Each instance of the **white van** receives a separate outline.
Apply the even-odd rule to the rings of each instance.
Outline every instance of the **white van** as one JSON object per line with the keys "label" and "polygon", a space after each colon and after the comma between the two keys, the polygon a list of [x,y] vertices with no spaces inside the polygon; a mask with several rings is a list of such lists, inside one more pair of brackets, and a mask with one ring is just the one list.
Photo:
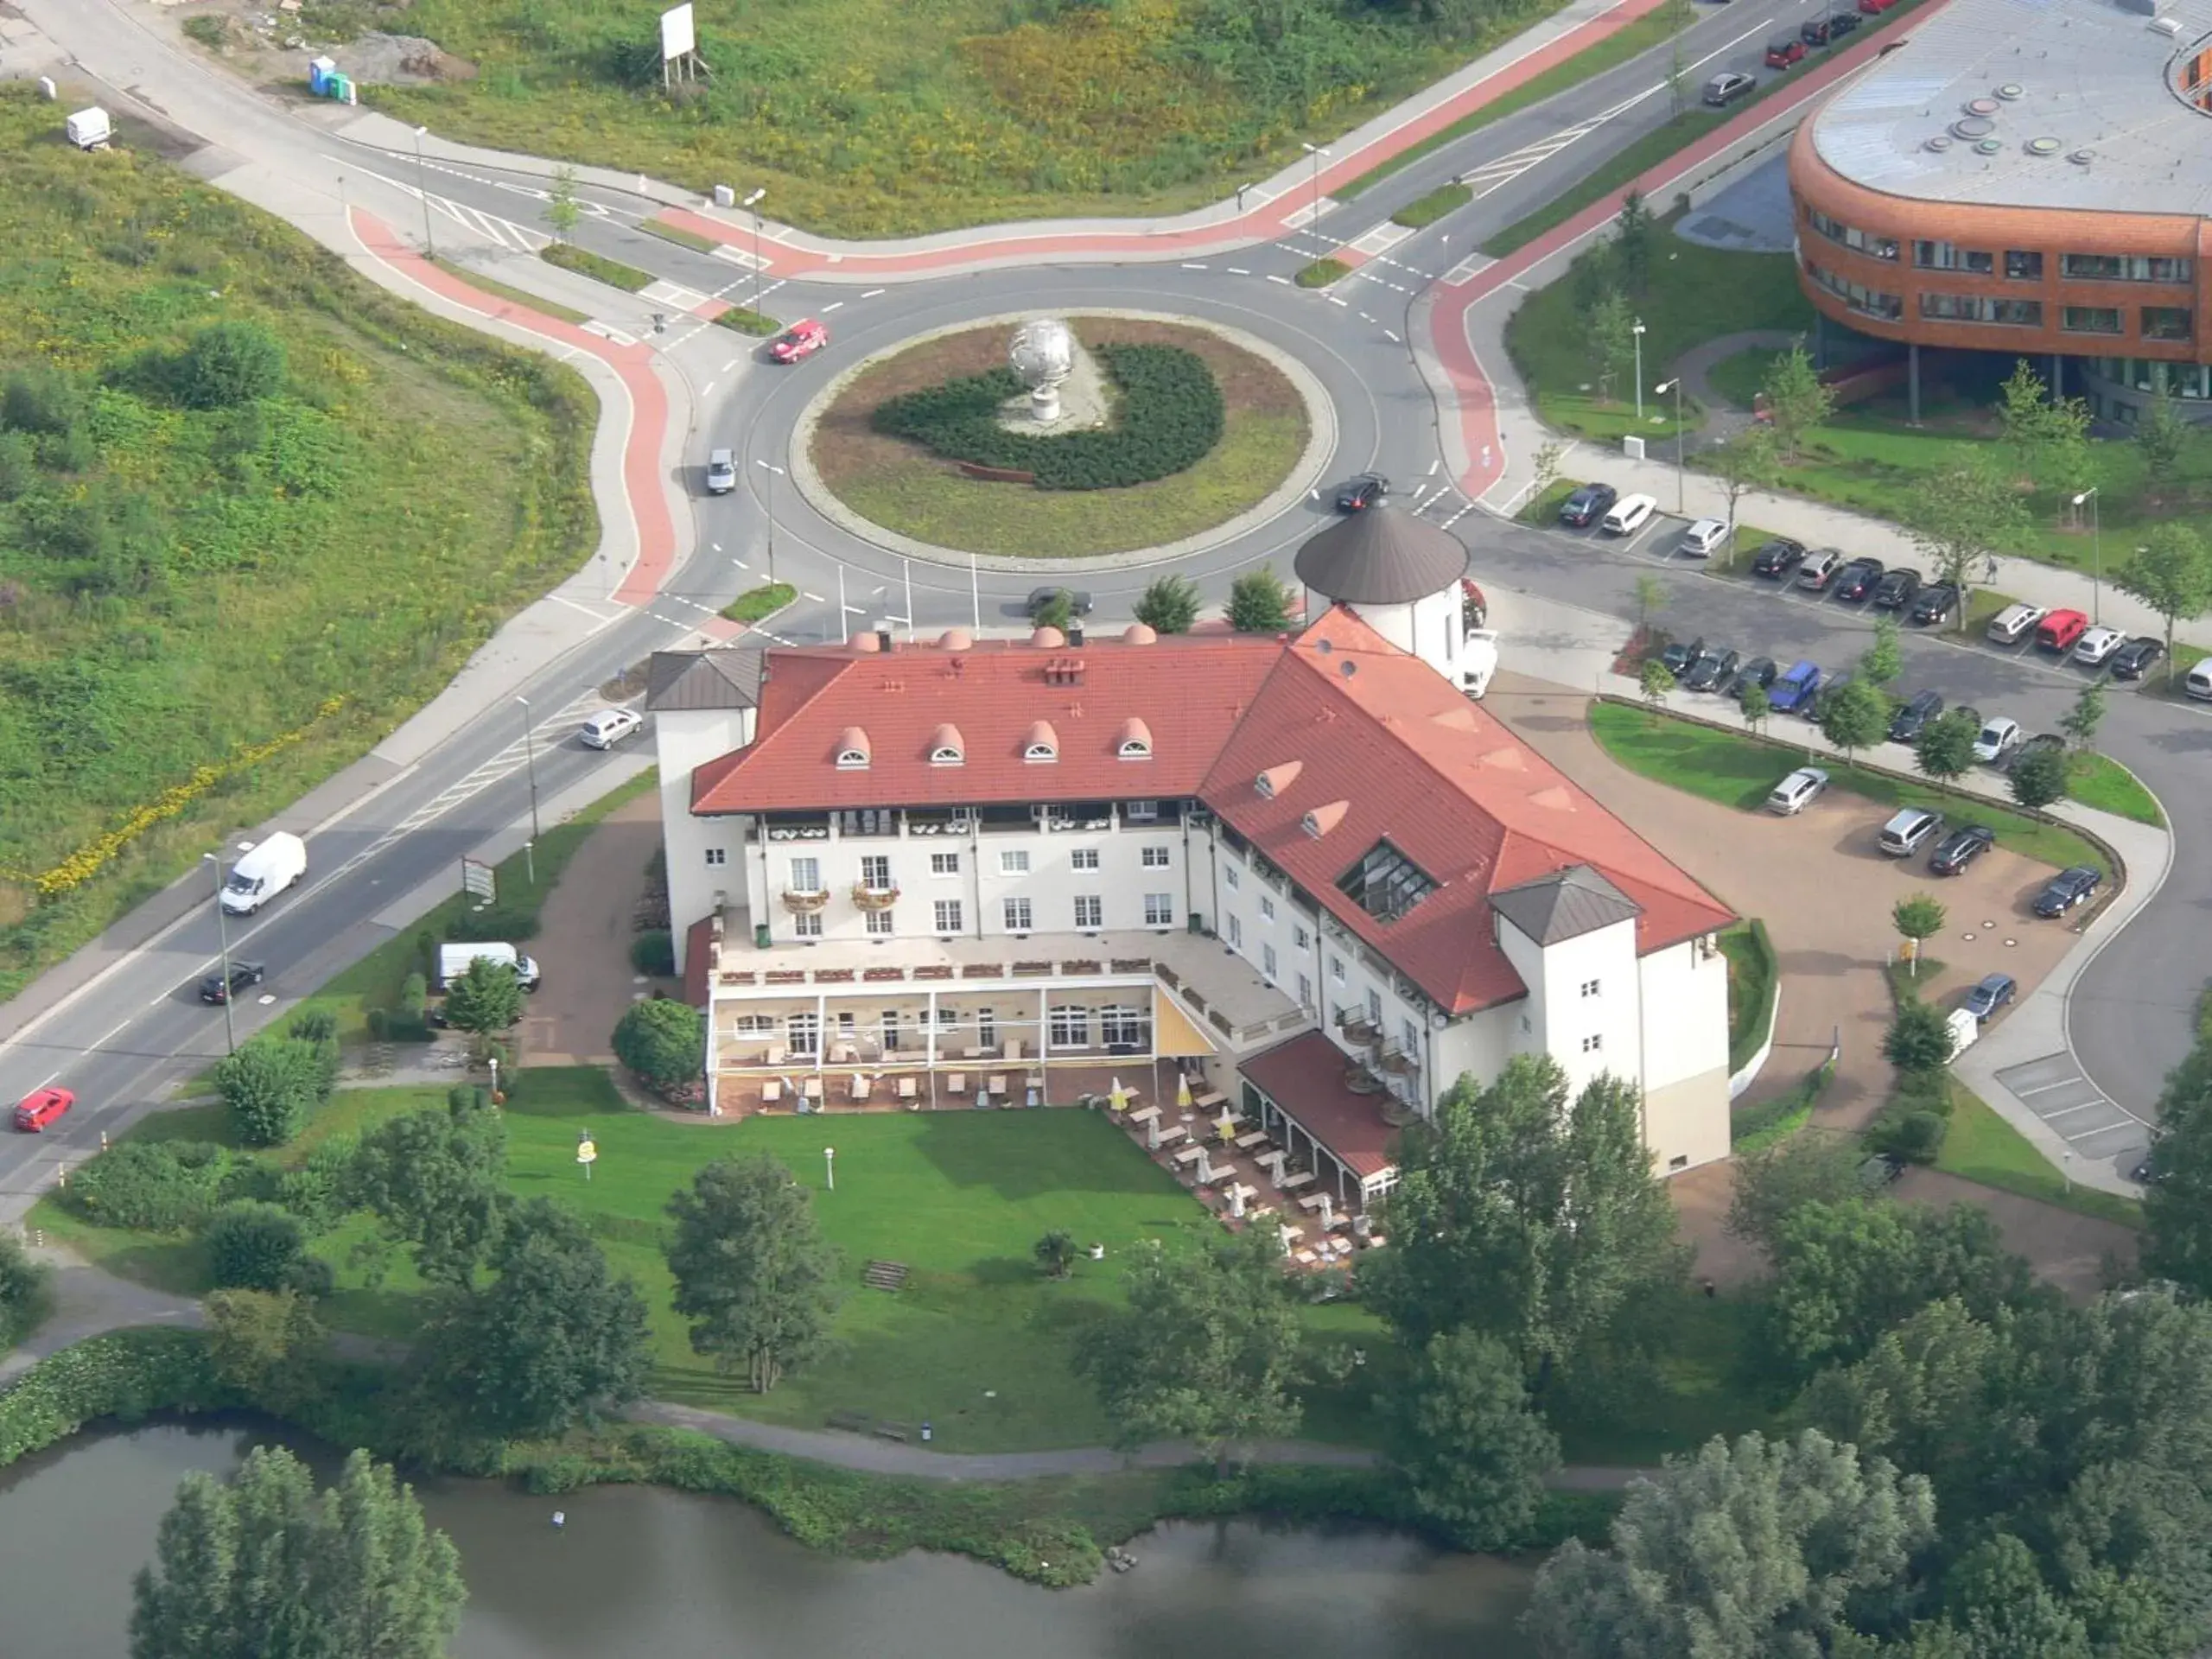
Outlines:
{"label": "white van", "polygon": [[438,988],[442,989],[466,973],[475,960],[486,960],[514,969],[524,990],[535,990],[542,979],[537,963],[511,944],[499,942],[442,944],[438,954]]}
{"label": "white van", "polygon": [[111,142],[113,132],[112,123],[108,112],[99,106],[92,106],[67,117],[65,124],[65,135],[68,143],[80,149],[90,151],[105,148]]}
{"label": "white van", "polygon": [[1951,1011],[1946,1021],[1951,1039],[1949,1058],[1955,1060],[1978,1039],[1980,1031],[1980,1020],[1970,1009],[1960,1008]]}
{"label": "white van", "polygon": [[2184,680],[2184,690],[2189,696],[2195,699],[2212,701],[2212,657],[2201,660],[2190,669]]}
{"label": "white van", "polygon": [[272,897],[296,884],[307,871],[305,842],[296,835],[276,831],[240,855],[232,865],[219,893],[223,911],[238,916],[254,913]]}
{"label": "white van", "polygon": [[1656,499],[1648,494],[1637,493],[1622,498],[1605,516],[1600,524],[1600,530],[1606,534],[1615,536],[1629,535],[1640,529],[1648,522],[1656,510]]}

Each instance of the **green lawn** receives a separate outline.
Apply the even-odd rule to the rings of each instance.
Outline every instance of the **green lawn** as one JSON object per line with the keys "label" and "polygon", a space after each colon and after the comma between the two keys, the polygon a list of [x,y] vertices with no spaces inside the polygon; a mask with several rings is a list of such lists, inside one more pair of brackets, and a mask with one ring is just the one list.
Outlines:
{"label": "green lawn", "polygon": [[2126,768],[2101,754],[2088,753],[2069,756],[2069,797],[2075,802],[2157,828],[2164,828],[2167,822],[2154,797]]}
{"label": "green lawn", "polygon": [[1948,1130],[1935,1166],[1961,1178],[2135,1228],[2144,1224],[2140,1205],[2134,1201],[2067,1181],[2040,1151],[1993,1109],[1954,1078],[1951,1084],[1953,1108]]}
{"label": "green lawn", "polygon": [[1780,353],[1770,347],[1749,347],[1721,359],[1709,368],[1707,378],[1713,391],[1738,410],[1749,410],[1755,407],[1755,397],[1762,387],[1770,365]]}
{"label": "green lawn", "polygon": [[[1758,810],[1777,781],[1806,761],[1804,748],[1710,727],[1639,707],[1600,701],[1591,705],[1592,730],[1602,747],[1618,763],[1644,776],[1739,810]],[[1885,807],[1925,806],[1949,814],[1966,812],[1996,832],[1999,846],[2053,868],[2085,863],[2109,871],[2106,861],[2089,841],[2064,826],[2042,823],[1982,798],[1941,792],[1933,786],[1829,759],[1816,761],[1830,772],[1832,788],[1855,793]],[[1796,717],[1776,716],[1774,725],[1786,731]]]}
{"label": "green lawn", "polygon": [[652,273],[569,244],[556,242],[541,248],[539,256],[548,263],[628,292],[638,292],[650,285],[654,279]]}

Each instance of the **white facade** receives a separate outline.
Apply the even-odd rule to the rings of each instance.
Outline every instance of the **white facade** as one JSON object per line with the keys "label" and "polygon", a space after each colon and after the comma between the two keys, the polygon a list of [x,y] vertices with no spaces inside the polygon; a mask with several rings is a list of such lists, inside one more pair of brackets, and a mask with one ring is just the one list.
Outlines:
{"label": "white facade", "polygon": [[1466,640],[1463,597],[1456,584],[1452,588],[1408,602],[1390,604],[1346,602],[1346,606],[1392,645],[1427,663],[1456,686],[1462,683]]}
{"label": "white facade", "polygon": [[692,771],[697,767],[753,741],[754,709],[660,710],[653,716],[658,779],[677,975],[684,973],[688,925],[725,907],[742,893],[741,856],[748,819],[696,817],[690,811]]}

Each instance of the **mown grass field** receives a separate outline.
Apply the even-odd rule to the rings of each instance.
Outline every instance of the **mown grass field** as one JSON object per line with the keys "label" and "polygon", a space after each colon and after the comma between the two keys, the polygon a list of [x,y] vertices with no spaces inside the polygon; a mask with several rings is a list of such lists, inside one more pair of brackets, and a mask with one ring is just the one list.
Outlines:
{"label": "mown grass field", "polygon": [[[597,540],[585,464],[596,406],[573,373],[429,318],[355,276],[302,236],[128,144],[90,156],[67,148],[34,90],[0,90],[0,378],[10,390],[0,404],[0,999],[178,874],[231,828],[254,823],[359,753],[439,688],[499,621],[579,563]],[[177,354],[202,327],[252,324],[282,345],[283,377],[275,394],[230,407],[190,407],[176,395]],[[90,877],[41,892],[39,878],[68,867]]]}

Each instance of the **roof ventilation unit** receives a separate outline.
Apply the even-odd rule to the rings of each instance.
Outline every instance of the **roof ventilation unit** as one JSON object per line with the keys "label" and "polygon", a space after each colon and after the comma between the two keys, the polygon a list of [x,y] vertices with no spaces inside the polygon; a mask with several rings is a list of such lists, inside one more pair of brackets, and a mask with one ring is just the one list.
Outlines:
{"label": "roof ventilation unit", "polygon": [[2171,17],[2160,17],[2154,20],[2148,27],[2170,39],[2177,38],[2182,31],[2182,25],[2179,20]]}
{"label": "roof ventilation unit", "polygon": [[1951,124],[1950,130],[1957,138],[1970,140],[1984,137],[1994,131],[1994,123],[1986,118],[1969,116],[1955,121]]}
{"label": "roof ventilation unit", "polygon": [[1962,107],[1965,113],[1972,117],[1988,118],[1999,112],[1999,103],[1993,98],[1983,97],[1968,100]]}
{"label": "roof ventilation unit", "polygon": [[2094,160],[2094,151],[2084,149],[2073,151],[2067,158],[2072,164],[2087,168]]}
{"label": "roof ventilation unit", "polygon": [[1974,146],[1976,153],[1984,156],[1993,156],[2002,151],[2003,146],[1999,140],[1992,137],[1981,139]]}
{"label": "roof ventilation unit", "polygon": [[1948,151],[1953,146],[1953,141],[1948,136],[1940,134],[1930,137],[1925,143],[1924,148],[1931,152],[1941,153]]}
{"label": "roof ventilation unit", "polygon": [[2061,141],[2055,137],[2043,136],[2028,140],[2024,147],[2030,155],[2040,157],[2056,155],[2062,148]]}
{"label": "roof ventilation unit", "polygon": [[1995,94],[1998,99],[2006,102],[2018,101],[2025,96],[2025,88],[2018,83],[2006,83],[1995,88]]}

